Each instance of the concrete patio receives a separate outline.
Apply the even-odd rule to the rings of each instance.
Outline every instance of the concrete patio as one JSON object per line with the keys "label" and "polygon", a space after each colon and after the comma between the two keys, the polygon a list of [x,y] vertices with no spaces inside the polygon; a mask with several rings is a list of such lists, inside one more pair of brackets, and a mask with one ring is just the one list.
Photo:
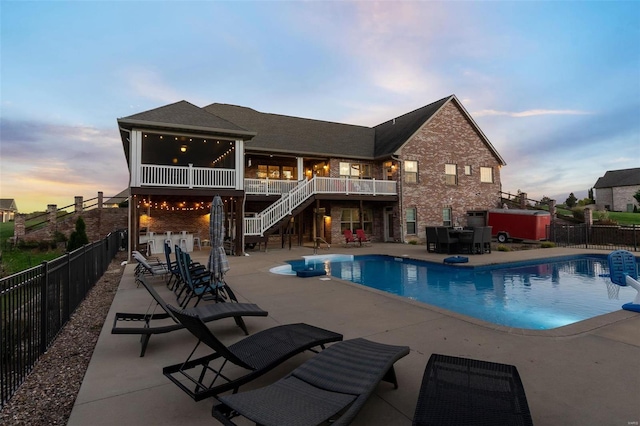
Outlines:
{"label": "concrete patio", "polygon": [[[241,301],[255,303],[269,312],[269,317],[246,317],[245,321],[251,333],[280,324],[304,322],[344,334],[344,339],[359,337],[390,344],[411,346],[410,354],[395,364],[400,388],[396,390],[382,382],[352,425],[410,425],[424,369],[431,353],[439,353],[511,364],[517,367],[523,381],[534,423],[538,425],[637,425],[640,418],[640,314],[621,310],[562,328],[544,331],[513,329],[492,325],[447,311],[336,279],[303,278],[271,274],[270,268],[312,253],[311,249],[303,247],[254,252],[245,257],[231,257],[227,281]],[[184,361],[195,343],[195,338],[186,330],[151,337],[145,357],[139,358],[140,344],[136,336],[110,334],[115,312],[145,312],[151,298],[144,289],[136,287],[133,276],[134,264],[129,264],[126,269],[102,331],[67,425],[218,425],[210,415],[214,399],[195,402],[162,375],[162,367]],[[424,246],[397,244],[374,244],[368,247],[331,247],[329,253],[368,254],[379,253],[441,262],[446,255],[427,253]],[[471,264],[499,263],[571,254],[606,253],[601,251],[554,248],[469,256]],[[314,354],[306,353],[297,356],[240,390],[246,390],[272,383]],[[245,336],[231,318],[208,324],[224,343],[232,343]],[[168,302],[176,300],[161,280],[154,280],[155,286]],[[192,253],[194,259],[205,262],[208,251]],[[242,418],[238,424],[251,424]]]}

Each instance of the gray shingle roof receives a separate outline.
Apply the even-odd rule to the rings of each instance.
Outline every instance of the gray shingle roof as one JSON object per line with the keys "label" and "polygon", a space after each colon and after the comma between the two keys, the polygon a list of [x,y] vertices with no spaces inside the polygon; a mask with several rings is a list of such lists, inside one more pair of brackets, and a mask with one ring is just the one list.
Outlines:
{"label": "gray shingle roof", "polygon": [[243,127],[257,132],[256,136],[247,144],[247,148],[263,150],[273,152],[286,152],[310,155],[326,155],[363,158],[374,158],[374,141],[375,131],[367,127],[294,117],[260,112],[250,108],[234,105],[214,103],[203,108],[207,111]]}
{"label": "gray shingle roof", "polygon": [[5,210],[10,210],[17,211],[17,207],[15,203],[15,199],[0,199],[0,209]]}
{"label": "gray shingle roof", "polygon": [[375,156],[379,157],[392,154],[396,151],[438,111],[453,96],[449,96],[408,113],[375,126]]}
{"label": "gray shingle roof", "polygon": [[166,128],[186,129],[214,133],[222,133],[234,135],[238,135],[253,136],[254,132],[252,132],[213,114],[209,113],[198,107],[184,100],[179,102],[118,119],[118,122],[121,126],[129,128],[135,125],[141,125]]}
{"label": "gray shingle roof", "polygon": [[633,168],[631,169],[627,169],[607,171],[604,176],[599,178],[593,188],[607,188],[640,185],[640,168]]}

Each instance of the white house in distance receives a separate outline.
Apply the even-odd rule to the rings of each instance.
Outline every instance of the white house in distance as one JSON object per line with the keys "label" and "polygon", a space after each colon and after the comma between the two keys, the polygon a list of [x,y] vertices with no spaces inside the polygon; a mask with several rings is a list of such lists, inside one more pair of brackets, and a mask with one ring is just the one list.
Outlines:
{"label": "white house in distance", "polygon": [[18,209],[14,199],[0,199],[0,212],[1,222],[4,223],[14,220],[15,215],[18,211]]}
{"label": "white house in distance", "polygon": [[594,186],[594,195],[597,209],[602,209],[610,211],[625,212],[634,212],[634,206],[638,206],[638,202],[635,200],[634,196],[640,188],[640,168],[607,171],[604,176],[600,177]]}

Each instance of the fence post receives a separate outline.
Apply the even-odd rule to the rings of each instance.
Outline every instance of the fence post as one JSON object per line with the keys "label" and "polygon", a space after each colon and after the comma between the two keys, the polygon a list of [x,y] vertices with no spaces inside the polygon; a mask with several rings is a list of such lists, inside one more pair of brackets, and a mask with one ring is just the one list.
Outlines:
{"label": "fence post", "polygon": [[48,286],[48,262],[44,261],[41,265],[42,269],[41,292],[41,301],[40,332],[40,341],[39,354],[45,354],[47,347],[47,328],[48,323],[47,319],[48,315],[48,296],[47,292]]}
{"label": "fence post", "polygon": [[98,209],[102,209],[103,207],[103,192],[101,191],[98,192],[97,203],[97,207]]}
{"label": "fence post", "polygon": [[75,200],[74,211],[76,213],[82,213],[83,211],[83,197],[81,196],[75,196]]}
{"label": "fence post", "polygon": [[24,214],[15,214],[14,229],[14,240],[13,242],[15,246],[19,240],[23,239],[25,235],[25,231],[26,215]]}
{"label": "fence post", "polygon": [[49,237],[51,237],[55,234],[57,221],[57,205],[55,204],[49,204],[47,207],[48,229]]}

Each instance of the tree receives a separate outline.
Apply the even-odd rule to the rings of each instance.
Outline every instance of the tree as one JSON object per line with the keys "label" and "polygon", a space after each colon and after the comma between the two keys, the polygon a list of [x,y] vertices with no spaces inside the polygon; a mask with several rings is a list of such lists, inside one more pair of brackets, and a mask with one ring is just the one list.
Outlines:
{"label": "tree", "polygon": [[593,188],[590,188],[588,191],[588,198],[595,201]]}
{"label": "tree", "polygon": [[75,231],[72,232],[69,238],[67,249],[70,252],[79,248],[89,243],[89,241],[86,232],[86,226],[84,220],[80,216],[76,222]]}
{"label": "tree", "polygon": [[568,208],[572,208],[576,206],[577,199],[574,194],[575,193],[570,193],[569,197],[566,199],[565,203]]}
{"label": "tree", "polygon": [[640,188],[633,196],[633,198],[638,202],[636,203],[640,204]]}

